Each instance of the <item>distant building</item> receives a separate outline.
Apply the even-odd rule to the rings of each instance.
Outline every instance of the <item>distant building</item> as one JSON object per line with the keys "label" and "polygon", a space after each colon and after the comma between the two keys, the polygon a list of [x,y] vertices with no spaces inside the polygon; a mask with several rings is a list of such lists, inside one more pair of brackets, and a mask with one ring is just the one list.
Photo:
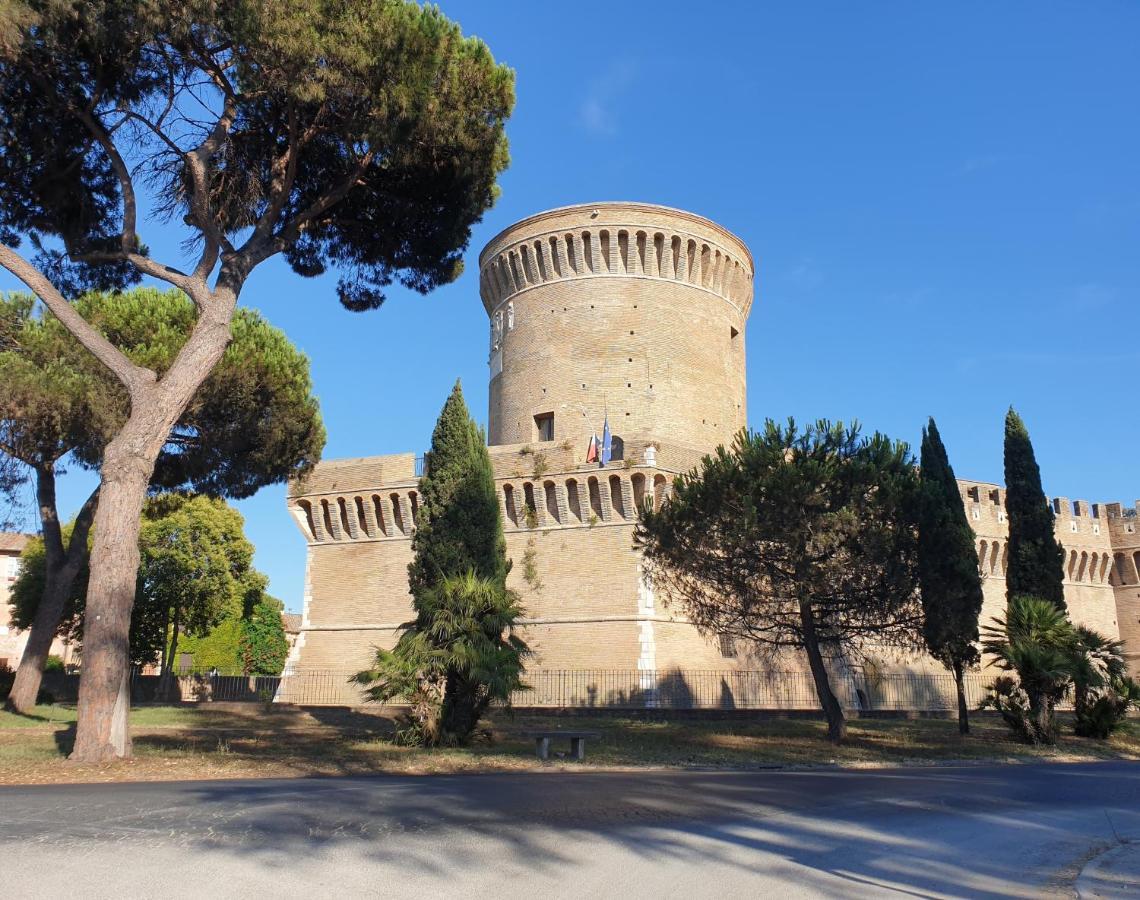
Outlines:
{"label": "distant building", "polygon": [[301,614],[281,612],[282,623],[290,652],[293,649],[301,630],[302,617]]}
{"label": "distant building", "polygon": [[[691,213],[640,203],[597,203],[558,209],[521,220],[493,238],[479,257],[480,292],[489,320],[489,446],[513,568],[508,584],[521,594],[528,617],[522,632],[535,652],[530,669],[639,672],[652,682],[661,673],[754,669],[765,665],[729,640],[702,637],[680,611],[667,606],[644,577],[631,539],[640,506],[667,498],[672,481],[745,425],[745,331],[753,296],[753,260],[746,245],[719,225]],[[287,506],[309,545],[302,622],[288,663],[292,669],[355,671],[369,664],[375,646],[390,647],[411,611],[406,572],[418,509],[419,464],[414,454],[323,461],[303,482],[291,484]],[[1054,500],[1058,536],[1066,550],[1066,597],[1073,619],[1127,641],[1129,650],[1140,663],[1140,541],[1137,508]],[[1004,610],[1006,526],[1002,488],[963,480],[962,499],[975,530],[985,582],[985,620]],[[605,466],[585,460],[590,439],[609,420],[613,456]],[[942,670],[930,659],[883,653],[887,671]],[[806,672],[800,660],[785,658],[773,664]],[[538,574],[530,583],[523,575],[528,567]]]}
{"label": "distant building", "polygon": [[[10,623],[10,590],[20,572],[22,552],[33,535],[18,533],[0,532],[0,668],[17,669],[27,641],[27,631],[17,631]],[[57,638],[53,643],[50,653],[58,656],[66,662],[70,662],[69,648]]]}

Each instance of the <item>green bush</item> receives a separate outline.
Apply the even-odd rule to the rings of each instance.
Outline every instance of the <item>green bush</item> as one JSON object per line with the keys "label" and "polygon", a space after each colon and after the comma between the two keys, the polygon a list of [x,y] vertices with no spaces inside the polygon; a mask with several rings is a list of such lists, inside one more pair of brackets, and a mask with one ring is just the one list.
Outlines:
{"label": "green bush", "polygon": [[1019,738],[1029,743],[1055,744],[1057,737],[1055,706],[1071,689],[1075,712],[1075,734],[1105,740],[1115,731],[1131,708],[1140,707],[1140,686],[1127,677],[1122,643],[1083,626],[1073,627],[1064,610],[1040,598],[1017,596],[1010,602],[1006,619],[994,619],[998,627],[986,627],[985,650],[995,656],[997,665],[1018,677],[1001,676],[991,684],[981,707],[995,709]]}
{"label": "green bush", "polygon": [[1017,596],[1010,601],[1005,619],[994,618],[995,626],[985,628],[984,650],[994,655],[996,666],[1017,675],[1015,691],[1006,680],[999,679],[992,684],[983,705],[998,709],[1007,723],[1021,739],[1034,744],[1055,744],[1057,737],[1055,706],[1072,684],[1076,634],[1064,611],[1052,603],[1037,597]]}
{"label": "green bush", "polygon": [[55,672],[62,673],[66,671],[65,665],[63,659],[56,655],[49,655],[45,661],[44,668],[44,673]]}
{"label": "green bush", "polygon": [[1112,684],[1091,702],[1077,708],[1075,730],[1076,735],[1098,739],[1106,739],[1119,728],[1131,708],[1140,707],[1140,685],[1130,678],[1123,676],[1114,680]]}
{"label": "green bush", "polygon": [[0,669],[0,701],[6,701],[15,679],[15,671],[9,668],[4,667]]}
{"label": "green bush", "polygon": [[996,678],[994,682],[987,687],[987,694],[980,704],[981,709],[989,708],[998,712],[1005,723],[1022,742],[1035,744],[1029,697],[1014,677],[1002,675]]}

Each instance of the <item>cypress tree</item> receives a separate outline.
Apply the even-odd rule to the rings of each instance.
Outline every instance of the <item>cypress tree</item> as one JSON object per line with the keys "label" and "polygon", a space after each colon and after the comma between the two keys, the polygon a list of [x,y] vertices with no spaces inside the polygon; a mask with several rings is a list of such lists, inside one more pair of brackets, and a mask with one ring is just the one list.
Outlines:
{"label": "cypress tree", "polygon": [[1019,595],[1039,597],[1052,603],[1063,611],[1067,610],[1063,590],[1064,551],[1055,536],[1053,514],[1048,505],[1041,484],[1040,473],[1027,430],[1021,418],[1011,407],[1005,421],[1004,465],[1007,494],[1006,508],[1009,522],[1009,554],[1006,579],[1007,601]]}
{"label": "cypress tree", "polygon": [[960,734],[969,733],[968,714],[963,681],[964,671],[978,662],[979,619],[983,597],[973,531],[968,522],[956,479],[934,419],[930,418],[927,427],[923,429],[921,448],[921,504],[919,512],[918,566],[924,617],[923,636],[930,653],[954,674],[957,694]]}
{"label": "cypress tree", "polygon": [[522,686],[521,677],[529,648],[514,632],[515,622],[522,614],[517,595],[505,585],[510,570],[493,472],[483,433],[469,416],[458,381],[437,420],[425,473],[420,482],[421,503],[417,519],[409,577],[416,619],[404,628],[393,650],[378,650],[373,668],[353,676],[369,698],[383,703],[398,699],[412,707],[406,727],[399,732],[403,740],[430,745],[463,743],[470,739],[479,719],[491,703],[509,703],[512,693]]}
{"label": "cypress tree", "polygon": [[504,588],[510,566],[506,557],[506,546],[492,467],[483,434],[468,412],[458,380],[442,409],[434,430],[425,473],[420,482],[420,507],[412,543],[413,559],[409,566],[410,590],[418,602],[446,578],[471,572]]}

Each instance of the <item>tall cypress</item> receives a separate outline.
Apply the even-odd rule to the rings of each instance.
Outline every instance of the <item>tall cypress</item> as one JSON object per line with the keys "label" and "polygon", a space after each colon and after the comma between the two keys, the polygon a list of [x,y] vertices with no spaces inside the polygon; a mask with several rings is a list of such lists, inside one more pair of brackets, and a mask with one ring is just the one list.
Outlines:
{"label": "tall cypress", "polygon": [[448,577],[463,575],[470,571],[503,587],[510,567],[506,557],[505,539],[491,463],[483,434],[468,412],[458,380],[441,412],[434,430],[425,473],[420,482],[420,506],[412,544],[413,559],[409,566],[409,582],[412,595],[419,601]]}
{"label": "tall cypress", "polygon": [[930,654],[954,673],[957,694],[960,734],[969,733],[968,710],[963,683],[965,670],[978,662],[979,618],[983,601],[983,595],[973,530],[969,524],[953,470],[934,420],[930,418],[922,433],[921,454],[921,502],[919,513],[918,567],[924,616],[923,635]]}
{"label": "tall cypress", "polygon": [[1048,600],[1062,610],[1066,610],[1063,588],[1064,568],[1064,551],[1055,536],[1054,517],[1043,492],[1039,469],[1027,430],[1021,418],[1011,407],[1005,421],[1004,465],[1007,494],[1006,509],[1009,522],[1009,551],[1006,580],[1007,600],[1019,595],[1033,596]]}

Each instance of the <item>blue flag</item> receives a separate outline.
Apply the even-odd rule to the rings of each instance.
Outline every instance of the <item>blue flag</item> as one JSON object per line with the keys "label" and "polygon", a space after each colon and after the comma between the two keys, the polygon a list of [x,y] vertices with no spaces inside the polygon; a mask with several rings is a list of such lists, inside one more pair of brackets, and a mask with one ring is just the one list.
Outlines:
{"label": "blue flag", "polygon": [[608,415],[604,423],[600,456],[600,462],[603,467],[611,461],[612,447],[611,434],[608,422]]}

